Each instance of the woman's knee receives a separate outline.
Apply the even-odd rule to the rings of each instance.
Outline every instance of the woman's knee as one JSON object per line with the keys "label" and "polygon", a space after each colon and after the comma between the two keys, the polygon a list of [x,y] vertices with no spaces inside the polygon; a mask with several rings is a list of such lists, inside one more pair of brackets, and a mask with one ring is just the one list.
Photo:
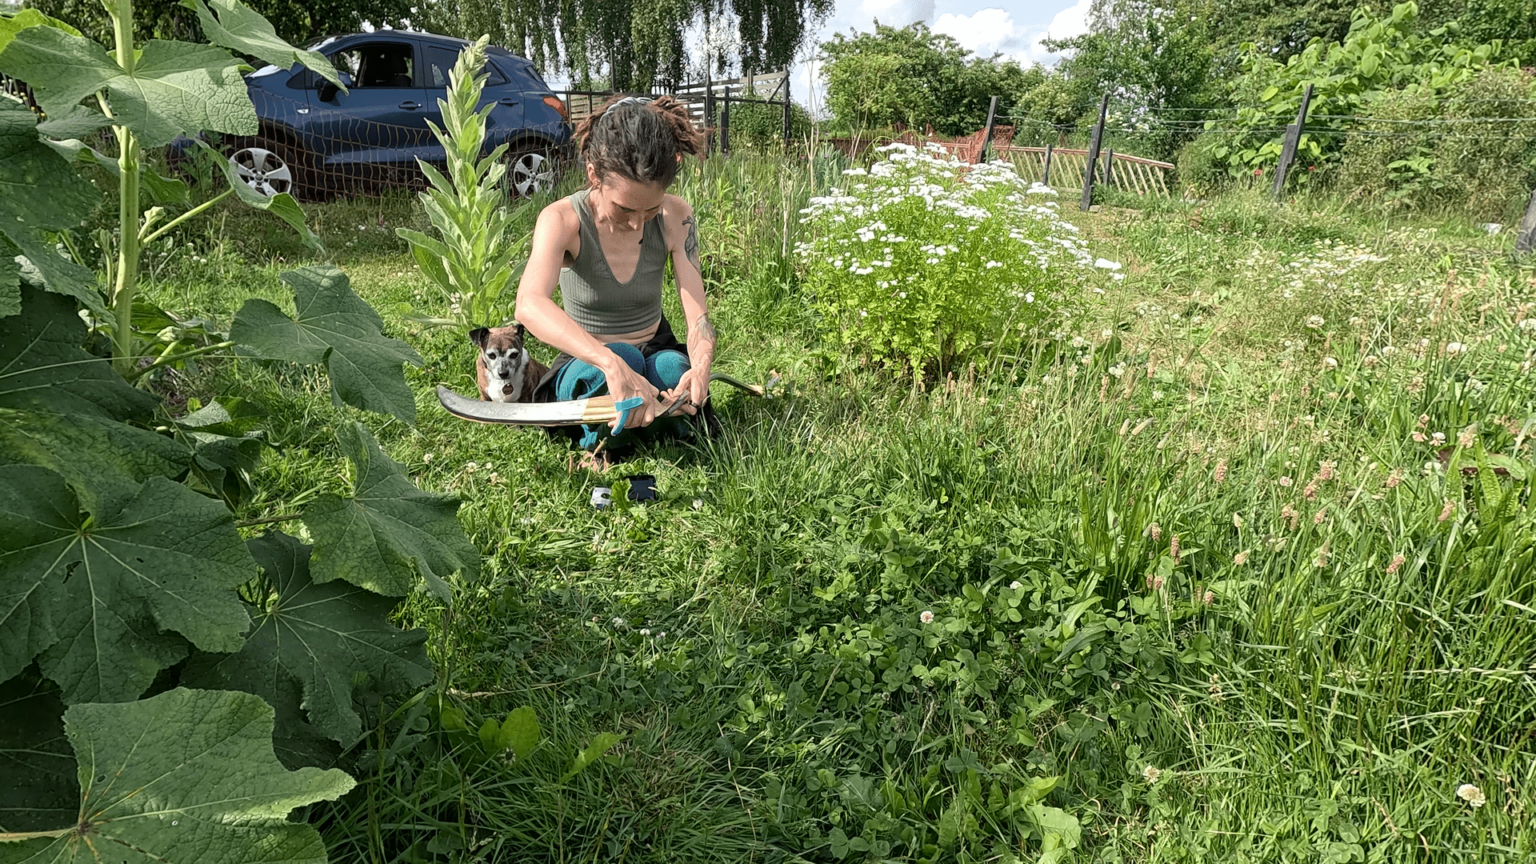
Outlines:
{"label": "woman's knee", "polygon": [[646,359],[638,348],[630,344],[621,342],[607,343],[605,347],[626,363],[633,371],[643,374],[647,371]]}
{"label": "woman's knee", "polygon": [[691,367],[690,360],[680,352],[667,350],[658,352],[647,359],[644,372],[649,381],[660,389],[669,389],[676,386],[683,376]]}

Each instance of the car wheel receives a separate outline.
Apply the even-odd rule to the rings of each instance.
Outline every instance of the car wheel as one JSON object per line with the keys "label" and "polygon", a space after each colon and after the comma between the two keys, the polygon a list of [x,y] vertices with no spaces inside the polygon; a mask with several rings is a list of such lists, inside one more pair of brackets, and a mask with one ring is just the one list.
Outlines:
{"label": "car wheel", "polygon": [[504,158],[507,169],[506,180],[509,193],[515,197],[523,198],[553,190],[558,183],[558,173],[555,161],[551,158],[548,149],[540,147],[533,147],[515,151]]}
{"label": "car wheel", "polygon": [[302,183],[302,167],[291,149],[281,144],[266,142],[255,142],[237,149],[228,157],[237,175],[247,186],[267,198],[288,192],[298,198]]}

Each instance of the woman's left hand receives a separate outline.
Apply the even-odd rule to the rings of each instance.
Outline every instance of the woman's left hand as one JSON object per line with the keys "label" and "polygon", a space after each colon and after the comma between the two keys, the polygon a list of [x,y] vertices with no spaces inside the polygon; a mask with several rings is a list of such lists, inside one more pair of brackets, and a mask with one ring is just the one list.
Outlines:
{"label": "woman's left hand", "polygon": [[679,410],[683,413],[694,415],[709,397],[710,368],[694,366],[682,375],[677,386],[663,395],[661,400],[665,403],[670,403],[681,397],[686,400]]}

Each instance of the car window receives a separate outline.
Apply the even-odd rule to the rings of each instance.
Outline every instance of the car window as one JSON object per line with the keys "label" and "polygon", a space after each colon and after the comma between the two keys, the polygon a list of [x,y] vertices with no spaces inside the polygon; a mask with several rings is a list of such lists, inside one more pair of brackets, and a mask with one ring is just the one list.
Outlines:
{"label": "car window", "polygon": [[407,43],[377,42],[353,46],[331,54],[330,59],[349,88],[407,88],[415,86],[413,47]]}
{"label": "car window", "polygon": [[[449,73],[459,57],[459,52],[444,47],[428,46],[425,49],[425,86],[431,88],[447,88],[449,81]],[[484,70],[488,73],[487,86],[505,85],[506,79],[492,63],[488,62]]]}

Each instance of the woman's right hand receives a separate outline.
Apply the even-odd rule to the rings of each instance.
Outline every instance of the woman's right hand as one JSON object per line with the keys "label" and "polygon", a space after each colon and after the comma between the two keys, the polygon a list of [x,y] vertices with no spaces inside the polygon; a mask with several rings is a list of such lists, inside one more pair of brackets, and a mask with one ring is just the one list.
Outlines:
{"label": "woman's right hand", "polygon": [[[658,398],[658,389],[616,355],[611,355],[613,359],[612,368],[604,370],[609,394],[616,404],[636,396],[645,400],[640,406],[630,410],[624,424],[625,429],[648,426],[660,412],[661,408]],[[610,430],[616,429],[619,423],[619,417],[609,423]]]}

